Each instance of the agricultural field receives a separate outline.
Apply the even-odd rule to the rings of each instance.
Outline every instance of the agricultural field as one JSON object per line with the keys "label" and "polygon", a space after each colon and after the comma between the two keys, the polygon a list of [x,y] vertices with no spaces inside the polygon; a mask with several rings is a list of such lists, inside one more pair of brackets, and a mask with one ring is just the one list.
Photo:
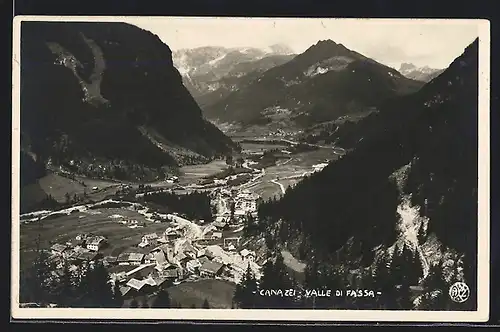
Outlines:
{"label": "agricultural field", "polygon": [[[22,187],[20,191],[20,200],[22,203],[22,208],[30,209],[43,200],[49,195],[54,199],[60,203],[65,203],[67,194],[72,199],[76,196],[80,198],[87,192],[88,198],[97,201],[101,200],[110,195],[114,194],[118,188],[119,183],[103,180],[97,180],[78,177],[72,179],[56,174],[51,173],[41,178],[35,183]],[[93,190],[92,187],[97,187],[97,190]]]}
{"label": "agricultural field", "polygon": [[56,200],[60,202],[64,202],[66,193],[73,197],[73,195],[82,195],[86,191],[89,195],[92,194],[92,188],[96,187],[99,189],[118,186],[118,183],[104,180],[97,180],[78,177],[74,180],[55,174],[49,174],[39,180],[39,184],[42,190],[53,197]]}
{"label": "agricultural field", "polygon": [[[291,185],[297,184],[305,173],[309,173],[313,170],[312,166],[316,164],[324,162],[327,160],[335,160],[339,157],[334,153],[332,149],[326,149],[322,148],[317,150],[306,152],[292,156],[288,159],[279,160],[277,165],[269,167],[265,169],[265,175],[260,178],[251,185],[246,188],[259,195],[265,200],[269,199],[271,197],[278,197],[281,193],[281,188],[276,184],[270,181],[275,180],[280,183],[286,188]],[[295,177],[292,179],[288,179],[288,177]]]}
{"label": "agricultural field", "polygon": [[243,150],[243,152],[263,152],[269,150],[278,149],[283,150],[288,148],[289,146],[284,144],[262,143],[264,144],[256,143],[240,143],[241,146]]}
{"label": "agricultural field", "polygon": [[[108,237],[109,246],[102,250],[103,255],[107,255],[112,251],[119,247],[125,249],[131,247],[136,247],[141,240],[143,234],[155,232],[164,232],[169,225],[169,222],[159,223],[154,223],[145,220],[144,216],[135,211],[129,210],[122,208],[104,208],[100,209],[90,210],[86,212],[76,212],[69,215],[27,224],[20,224],[20,251],[21,269],[31,263],[34,258],[35,253],[36,239],[40,233],[40,246],[43,248],[48,248],[54,243],[64,243],[69,240],[75,238],[78,233],[92,233]],[[130,228],[118,221],[131,219],[146,223],[144,227]],[[113,218],[120,216],[124,218]]]}
{"label": "agricultural field", "polygon": [[281,193],[279,186],[269,181],[257,181],[255,185],[248,188],[248,190],[261,196],[264,201],[268,200],[270,198],[274,197],[278,198]]}

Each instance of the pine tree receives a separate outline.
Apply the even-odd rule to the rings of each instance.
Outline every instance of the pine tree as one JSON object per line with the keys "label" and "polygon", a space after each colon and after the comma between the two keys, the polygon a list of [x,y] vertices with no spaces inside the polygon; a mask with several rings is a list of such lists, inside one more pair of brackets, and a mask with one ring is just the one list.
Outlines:
{"label": "pine tree", "polygon": [[248,236],[253,234],[256,228],[256,225],[255,220],[251,214],[249,213],[247,213],[246,220],[246,224],[244,230],[245,236]]}
{"label": "pine tree", "polygon": [[426,240],[427,236],[425,231],[423,222],[422,222],[418,230],[417,236],[418,242],[419,244],[423,244]]}
{"label": "pine tree", "polygon": [[152,307],[157,308],[170,308],[172,304],[171,301],[170,297],[167,291],[165,290],[161,290],[158,294],[154,302]]}
{"label": "pine tree", "polygon": [[110,278],[107,270],[101,261],[96,262],[91,274],[92,278],[91,288],[95,293],[95,306],[100,307],[108,308],[114,306],[114,297],[112,289],[110,282]]}
{"label": "pine tree", "polygon": [[233,301],[241,308],[247,309],[256,307],[256,300],[257,284],[249,265],[245,274],[240,284],[236,285],[235,292],[233,297]]}
{"label": "pine tree", "polygon": [[411,297],[410,286],[417,283],[421,273],[420,267],[416,255],[407,244],[404,245],[400,256],[395,253],[395,257],[393,259],[391,272],[395,277],[394,281],[398,288],[398,303],[401,309],[413,309],[413,303]]}
{"label": "pine tree", "polygon": [[113,299],[114,307],[120,308],[123,306],[123,302],[124,302],[123,296],[120,290],[119,284],[116,281],[113,287]]}
{"label": "pine tree", "polygon": [[449,304],[448,298],[446,293],[448,286],[444,278],[439,264],[438,264],[431,267],[427,276],[423,281],[424,293],[422,299],[421,307],[426,310],[447,310],[448,302]]}
{"label": "pine tree", "polygon": [[110,308],[116,306],[113,291],[110,282],[109,274],[101,261],[93,263],[95,265],[87,267],[87,268],[82,277],[79,288],[82,293],[80,301],[80,305],[84,307],[99,308]]}
{"label": "pine tree", "polygon": [[[263,274],[260,280],[260,288],[265,290],[278,289],[279,287],[276,277],[274,273],[275,271],[274,264],[272,260],[268,260],[264,266],[262,272]],[[277,302],[275,297],[258,297],[258,304],[260,308],[269,308],[269,309],[277,307],[276,301]]]}
{"label": "pine tree", "polygon": [[132,308],[139,308],[139,304],[138,302],[135,298],[130,302],[129,307]]}
{"label": "pine tree", "polygon": [[53,289],[52,275],[53,267],[49,260],[49,255],[43,250],[41,250],[39,245],[40,241],[38,237],[36,247],[36,257],[31,267],[27,272],[27,276],[25,283],[28,287],[28,292],[29,301],[38,303],[45,305],[51,302]]}
{"label": "pine tree", "polygon": [[89,264],[85,264],[80,267],[79,274],[79,281],[77,287],[77,292],[78,296],[75,300],[77,306],[83,308],[88,307],[92,307],[91,298],[92,295],[90,275],[91,273]]}
{"label": "pine tree", "polygon": [[58,306],[63,307],[70,307],[73,303],[75,296],[76,289],[72,275],[71,271],[70,271],[67,263],[65,263],[62,270],[62,274],[57,285],[55,300]]}
{"label": "pine tree", "polygon": [[207,299],[205,299],[202,305],[202,308],[207,309],[211,308],[210,307],[209,303]]}
{"label": "pine tree", "polygon": [[373,282],[375,290],[381,293],[376,299],[375,304],[377,308],[382,309],[396,309],[395,297],[395,279],[389,267],[392,266],[392,262],[386,257],[381,257],[377,262],[375,266],[374,273],[374,278]]}

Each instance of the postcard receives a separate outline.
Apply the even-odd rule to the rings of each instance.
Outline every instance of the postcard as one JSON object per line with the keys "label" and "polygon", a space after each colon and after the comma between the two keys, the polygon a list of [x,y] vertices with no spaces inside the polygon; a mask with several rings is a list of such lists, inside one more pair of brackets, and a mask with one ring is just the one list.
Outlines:
{"label": "postcard", "polygon": [[490,28],[487,20],[186,17],[83,17],[19,16],[14,18],[13,61],[12,252],[11,314],[14,319],[95,319],[326,322],[358,321],[457,322],[487,322],[489,315],[489,126]]}

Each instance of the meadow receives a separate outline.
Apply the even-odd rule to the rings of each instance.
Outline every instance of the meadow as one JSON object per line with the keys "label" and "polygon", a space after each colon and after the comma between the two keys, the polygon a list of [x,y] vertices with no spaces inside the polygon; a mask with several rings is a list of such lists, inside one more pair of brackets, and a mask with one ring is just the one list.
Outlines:
{"label": "meadow", "polygon": [[[137,246],[144,234],[155,232],[161,233],[165,231],[169,224],[168,222],[160,223],[155,223],[145,220],[144,216],[134,211],[121,208],[105,208],[90,210],[86,212],[76,212],[69,215],[27,224],[20,224],[20,257],[21,269],[29,266],[35,257],[36,241],[40,234],[40,248],[48,248],[54,243],[64,243],[74,238],[81,233],[91,233],[108,237],[109,246],[102,250],[103,255],[108,255],[114,250],[120,249],[124,250],[133,247],[137,251]],[[126,219],[140,222],[144,222],[145,227],[131,228],[119,222]],[[123,216],[123,218],[112,218],[113,214]]]}

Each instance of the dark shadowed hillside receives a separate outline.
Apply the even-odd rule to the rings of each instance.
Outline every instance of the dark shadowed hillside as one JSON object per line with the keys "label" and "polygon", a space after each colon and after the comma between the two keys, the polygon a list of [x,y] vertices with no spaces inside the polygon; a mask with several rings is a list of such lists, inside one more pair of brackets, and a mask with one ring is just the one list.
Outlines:
{"label": "dark shadowed hillside", "polygon": [[423,83],[407,79],[395,70],[383,65],[330,40],[318,42],[303,53],[282,65],[271,68],[247,85],[208,107],[204,107],[204,113],[208,118],[224,122],[232,122],[250,124],[292,120],[293,124],[304,126],[335,119],[344,114],[360,112],[377,106],[381,101],[418,90]]}
{"label": "dark shadowed hillside", "polygon": [[25,149],[51,168],[62,168],[85,175],[123,179],[156,179],[179,165],[207,161],[215,156],[222,155],[235,148],[234,143],[214,126],[202,118],[201,110],[183,85],[179,72],[174,68],[170,49],[155,35],[131,25],[122,23],[81,23],[23,22],[21,34],[21,126]]}
{"label": "dark shadowed hillside", "polygon": [[240,62],[225,76],[218,80],[205,82],[206,84],[210,85],[210,90],[215,90],[196,96],[195,98],[199,105],[204,110],[214,104],[228,96],[231,92],[240,90],[250,84],[260,76],[264,72],[272,68],[283,64],[293,59],[294,55],[272,55],[253,61]]}
{"label": "dark shadowed hillside", "polygon": [[[436,286],[433,277],[449,285],[456,281],[465,281],[473,291],[476,287],[477,220],[478,96],[478,41],[476,40],[439,76],[415,93],[384,104],[380,112],[369,116],[352,126],[355,130],[338,134],[339,144],[353,148],[351,152],[289,190],[281,200],[263,205],[260,210],[260,216],[268,221],[268,234],[273,234],[268,241],[286,245],[309,264],[310,273],[314,274],[326,260],[338,268],[327,273],[339,274],[338,269],[363,277],[360,265],[370,269],[372,276],[385,268],[384,258],[393,261],[408,254],[418,267],[405,271],[410,278],[394,280],[395,284],[411,285],[421,284],[430,295]],[[417,298],[405,307],[432,305],[434,296]],[[459,309],[472,310],[476,305],[472,295],[470,300],[462,305],[453,304]],[[388,295],[395,291],[389,284]]]}

